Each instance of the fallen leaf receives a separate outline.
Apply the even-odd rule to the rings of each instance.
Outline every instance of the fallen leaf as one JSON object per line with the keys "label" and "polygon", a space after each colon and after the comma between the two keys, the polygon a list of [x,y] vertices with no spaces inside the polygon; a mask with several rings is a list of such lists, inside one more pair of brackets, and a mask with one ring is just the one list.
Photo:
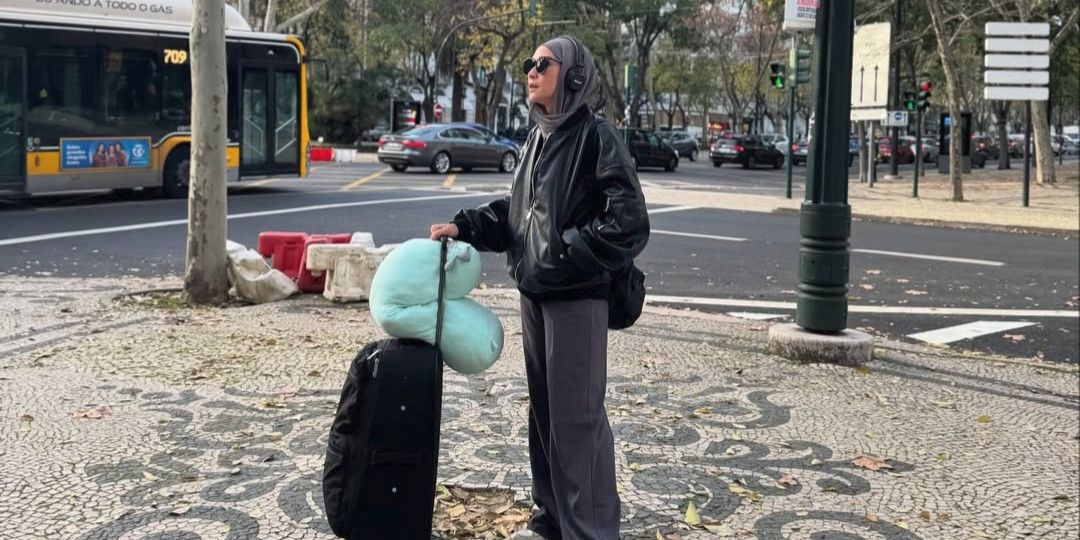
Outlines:
{"label": "fallen leaf", "polygon": [[878,275],[882,272],[881,271],[876,269],[870,269],[865,271],[866,274],[871,275]]}
{"label": "fallen leaf", "polygon": [[282,408],[285,406],[281,402],[275,399],[271,398],[265,398],[260,401],[260,406],[263,408]]}
{"label": "fallen leaf", "polygon": [[317,370],[313,370],[307,373],[308,378],[309,377],[320,377],[321,373]]}
{"label": "fallen leaf", "polygon": [[977,418],[977,422],[982,424],[986,424],[991,422],[991,417],[987,415],[982,415]]}
{"label": "fallen leaf", "polygon": [[267,438],[269,442],[276,442],[281,440],[283,436],[282,433],[278,432],[269,433]]}
{"label": "fallen leaf", "polygon": [[728,447],[725,451],[725,455],[736,455],[737,451],[734,446],[730,446],[732,447]]}
{"label": "fallen leaf", "polygon": [[171,515],[182,515],[188,513],[191,509],[191,504],[180,504],[172,509],[169,513]]}
{"label": "fallen leaf", "polygon": [[878,471],[882,469],[890,469],[893,467],[889,465],[884,460],[876,456],[870,455],[861,455],[853,461],[852,464],[859,467],[874,471]]}
{"label": "fallen leaf", "polygon": [[856,373],[857,373],[861,375],[868,375],[872,372],[871,371],[870,369],[864,366],[860,366],[855,369]]}
{"label": "fallen leaf", "polygon": [[898,283],[905,284],[910,282],[910,280],[906,278],[897,278],[895,281]]}
{"label": "fallen leaf", "polygon": [[810,465],[813,466],[817,466],[822,464],[823,462],[820,460],[816,458],[815,458],[811,460]]}
{"label": "fallen leaf", "polygon": [[1017,334],[1004,334],[1002,337],[1005,339],[1011,339],[1014,343],[1017,342],[1023,341],[1027,338],[1023,335]]}
{"label": "fallen leaf", "polygon": [[874,290],[876,286],[869,284],[865,283],[861,283],[859,287],[865,290]]}
{"label": "fallen leaf", "polygon": [[935,455],[935,459],[939,461],[945,461],[951,458],[951,455],[947,453],[939,453]]}
{"label": "fallen leaf", "polygon": [[1052,520],[1043,516],[1034,516],[1029,519],[1030,522],[1035,523],[1041,524],[1042,523],[1048,523]]}
{"label": "fallen leaf", "polygon": [[657,540],[665,540],[665,539],[661,534],[659,530],[657,530],[655,535],[656,539]]}
{"label": "fallen leaf", "polygon": [[798,511],[797,513],[796,511],[796,516],[801,517],[805,517],[809,515],[809,512],[805,511]]}
{"label": "fallen leaf", "polygon": [[798,481],[792,476],[790,474],[784,473],[776,483],[780,484],[794,486],[798,485]]}
{"label": "fallen leaf", "polygon": [[112,409],[106,405],[99,405],[91,409],[80,409],[74,414],[74,418],[101,419],[112,414]]}
{"label": "fallen leaf", "polygon": [[709,532],[721,537],[729,537],[734,536],[735,532],[729,525],[715,521],[711,521],[703,523],[704,528]]}
{"label": "fallen leaf", "polygon": [[875,440],[879,438],[878,434],[871,432],[869,432],[865,434],[866,439]]}
{"label": "fallen leaf", "polygon": [[975,530],[973,532],[976,537],[983,538],[992,538],[994,537],[990,534],[982,530]]}
{"label": "fallen leaf", "polygon": [[939,401],[935,400],[930,403],[940,408],[950,409],[955,407],[955,402],[950,400],[943,400]]}
{"label": "fallen leaf", "polygon": [[696,409],[695,408],[694,413],[703,416],[711,415],[712,411],[710,407],[700,407]]}
{"label": "fallen leaf", "polygon": [[867,520],[872,522],[876,522],[879,520],[878,516],[877,516],[873,514],[868,514],[865,516]]}
{"label": "fallen leaf", "polygon": [[736,428],[737,429],[746,429],[746,426],[742,424],[736,423],[732,423],[732,427]]}
{"label": "fallen leaf", "polygon": [[893,522],[896,526],[906,530],[910,529],[909,528],[909,526],[906,521],[902,520],[897,520]]}
{"label": "fallen leaf", "polygon": [[936,518],[940,521],[945,521],[951,518],[951,514],[942,512],[939,512]]}
{"label": "fallen leaf", "polygon": [[234,468],[230,469],[229,474],[233,476],[240,474],[241,470],[238,466]]}
{"label": "fallen leaf", "polygon": [[460,504],[457,504],[450,507],[447,513],[451,518],[458,518],[466,514],[466,509],[464,505]]}
{"label": "fallen leaf", "polygon": [[161,479],[160,478],[153,474],[147,471],[143,471],[143,474],[144,478],[150,481],[158,481]]}
{"label": "fallen leaf", "polygon": [[919,296],[928,295],[927,291],[917,290],[906,290],[905,293],[906,294],[914,296]]}
{"label": "fallen leaf", "polygon": [[1057,495],[1053,497],[1052,496],[1052,500],[1063,501],[1070,501],[1071,499],[1072,498],[1068,495]]}
{"label": "fallen leaf", "polygon": [[31,415],[27,414],[23,414],[19,419],[23,422],[27,422],[29,423],[34,421],[34,417]]}
{"label": "fallen leaf", "polygon": [[926,511],[922,511],[919,515],[920,518],[927,522],[931,522],[932,520],[932,515],[930,512]]}
{"label": "fallen leaf", "polygon": [[701,524],[701,519],[698,510],[692,501],[688,505],[684,518],[684,522],[692,526],[697,526]]}

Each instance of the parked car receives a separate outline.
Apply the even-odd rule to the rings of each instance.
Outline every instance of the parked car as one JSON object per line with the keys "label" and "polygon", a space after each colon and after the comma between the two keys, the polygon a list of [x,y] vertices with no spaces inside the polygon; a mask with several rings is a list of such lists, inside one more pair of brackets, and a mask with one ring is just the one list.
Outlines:
{"label": "parked car", "polygon": [[788,154],[791,143],[785,135],[774,133],[772,134],[765,134],[760,136],[763,143],[775,145],[785,156]]}
{"label": "parked car", "polygon": [[520,154],[520,145],[511,138],[497,133],[486,126],[478,123],[461,123],[454,125],[458,125],[471,128],[481,132],[482,134],[493,137],[501,142],[514,146],[518,154]]}
{"label": "parked car", "polygon": [[710,147],[710,158],[715,167],[721,167],[723,163],[738,163],[744,168],[756,168],[760,165],[771,165],[777,169],[782,167],[785,159],[784,154],[773,145],[764,143],[759,137],[753,135],[720,139]]}
{"label": "parked car", "polygon": [[1066,134],[1061,136],[1062,142],[1062,149],[1065,155],[1076,155],[1080,149],[1080,142],[1077,137]]}
{"label": "parked car", "polygon": [[791,155],[792,163],[794,166],[807,165],[809,145],[808,141],[803,140],[791,145]]}
{"label": "parked car", "polygon": [[997,160],[1000,156],[1000,149],[995,138],[991,136],[977,136],[972,138],[972,151],[980,151],[986,154],[989,159]]}
{"label": "parked car", "polygon": [[[672,145],[662,139],[655,133],[649,130],[640,128],[629,128],[629,148],[636,168],[645,167],[662,167],[669,172],[674,171],[679,163],[679,156]],[[626,132],[628,128],[623,128],[619,131]]]}
{"label": "parked car", "polygon": [[[802,140],[790,146],[792,153],[793,166],[806,165],[808,162],[809,142],[806,140]],[[851,167],[854,163],[859,151],[857,141],[853,139],[849,139],[848,166]]]}
{"label": "parked car", "polygon": [[[898,154],[897,159],[899,163],[904,164],[914,163],[915,159],[915,154],[913,148],[914,139],[909,143],[905,144],[901,137],[901,144],[898,145]],[[890,162],[892,151],[889,137],[882,137],[878,143],[878,161],[882,163]]]}
{"label": "parked car", "polygon": [[516,168],[518,160],[517,146],[461,124],[428,124],[415,127],[380,138],[377,155],[380,162],[390,165],[394,171],[403,172],[410,166],[429,167],[432,172],[445,175],[453,166],[468,170],[475,167],[492,167],[504,172],[511,172]]}
{"label": "parked car", "polygon": [[1024,147],[1024,134],[1010,134],[1008,137],[1009,144],[1008,151],[1011,158],[1023,157]]}
{"label": "parked car", "polygon": [[[921,141],[922,147],[921,154],[924,163],[935,163],[940,154],[940,150],[937,145],[936,141],[924,137]],[[916,147],[917,140],[913,137],[904,137],[903,140],[905,144],[909,144],[914,154]]]}
{"label": "parked car", "polygon": [[689,158],[690,161],[696,161],[699,153],[699,145],[697,140],[684,130],[673,130],[661,132],[660,137],[667,142],[678,152],[679,156]]}

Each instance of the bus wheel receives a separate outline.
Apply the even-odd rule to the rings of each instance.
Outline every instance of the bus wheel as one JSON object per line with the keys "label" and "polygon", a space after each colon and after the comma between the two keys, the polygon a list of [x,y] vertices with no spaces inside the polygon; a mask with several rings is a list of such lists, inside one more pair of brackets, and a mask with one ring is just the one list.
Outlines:
{"label": "bus wheel", "polygon": [[187,146],[172,151],[165,162],[163,186],[164,194],[166,198],[186,198],[188,194],[190,170],[190,152]]}

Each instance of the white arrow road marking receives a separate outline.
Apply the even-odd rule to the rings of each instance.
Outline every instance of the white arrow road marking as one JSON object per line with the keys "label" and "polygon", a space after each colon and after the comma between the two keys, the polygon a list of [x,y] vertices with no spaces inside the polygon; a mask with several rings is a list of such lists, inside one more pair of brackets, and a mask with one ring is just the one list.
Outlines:
{"label": "white arrow road marking", "polygon": [[970,323],[962,324],[908,335],[907,337],[924,342],[936,344],[946,344],[967,339],[973,339],[985,335],[1031,326],[1036,323],[1021,321],[976,321]]}

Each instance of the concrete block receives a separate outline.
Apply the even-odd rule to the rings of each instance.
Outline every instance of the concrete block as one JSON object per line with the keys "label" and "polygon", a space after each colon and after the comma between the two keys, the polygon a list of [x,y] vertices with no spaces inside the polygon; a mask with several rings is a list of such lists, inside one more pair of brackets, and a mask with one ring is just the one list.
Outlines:
{"label": "concrete block", "polygon": [[815,363],[830,363],[848,366],[858,366],[871,360],[873,347],[873,339],[870,335],[860,331],[847,329],[835,334],[822,334],[810,332],[794,324],[777,324],[770,327],[768,337],[768,346],[770,353],[786,358],[800,364]]}
{"label": "concrete block", "polygon": [[230,295],[255,304],[282,300],[300,291],[296,283],[282,272],[272,268],[258,252],[235,242],[227,241],[228,278],[230,282]]}
{"label": "concrete block", "polygon": [[379,265],[385,257],[396,245],[386,245],[376,248],[365,243],[352,244],[316,244],[309,246],[306,262],[308,270],[312,272],[326,272],[326,285],[323,292],[324,297],[335,302],[355,302],[368,300],[370,294],[371,282]]}
{"label": "concrete block", "polygon": [[352,234],[350,243],[354,245],[360,245],[375,249],[376,247],[372,233],[366,232],[357,232]]}

